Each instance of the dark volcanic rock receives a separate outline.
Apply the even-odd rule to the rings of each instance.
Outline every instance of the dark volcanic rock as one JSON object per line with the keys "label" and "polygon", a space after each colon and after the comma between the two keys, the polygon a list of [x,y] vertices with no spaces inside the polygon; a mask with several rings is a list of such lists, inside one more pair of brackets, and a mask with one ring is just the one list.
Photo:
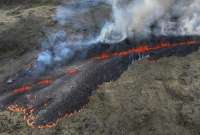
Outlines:
{"label": "dark volcanic rock", "polygon": [[[160,135],[198,135],[200,132],[200,122],[199,117],[200,99],[200,52],[195,52],[188,55],[183,57],[173,57],[162,58],[155,63],[150,63],[146,60],[141,61],[140,63],[136,62],[130,66],[128,70],[116,81],[107,83],[100,86],[97,92],[93,92],[89,103],[83,111],[71,117],[68,117],[61,121],[56,127],[49,129],[31,129],[24,123],[23,118],[20,113],[0,112],[0,134],[7,134],[14,135],[18,134],[49,135],[63,134],[70,135],[86,135],[90,134],[101,135],[147,135],[151,134]],[[52,12],[53,7],[43,6],[34,8],[30,10],[23,7],[21,11],[21,7],[12,9],[8,11],[0,10],[0,20],[4,22],[0,22],[1,36],[0,55],[5,54],[11,57],[9,48],[10,49],[15,51],[12,56],[13,58],[17,54],[23,53],[35,47],[38,40],[42,35],[38,35],[42,27],[47,24]],[[0,64],[0,82],[6,78],[7,76],[16,72],[33,59],[38,53],[34,51],[33,53],[29,53],[10,61],[10,57],[7,58],[1,57]],[[4,0],[0,2],[10,4],[21,3],[23,0]],[[163,56],[162,53],[154,53],[153,56]],[[26,17],[33,13],[33,18],[28,18]],[[41,111],[39,115],[45,115],[45,111]],[[45,16],[46,19],[38,17],[37,15]],[[25,0],[23,2],[31,2],[33,1]],[[35,25],[30,26],[33,22]],[[9,69],[12,67],[14,71]],[[101,13],[100,11],[97,16]]]}

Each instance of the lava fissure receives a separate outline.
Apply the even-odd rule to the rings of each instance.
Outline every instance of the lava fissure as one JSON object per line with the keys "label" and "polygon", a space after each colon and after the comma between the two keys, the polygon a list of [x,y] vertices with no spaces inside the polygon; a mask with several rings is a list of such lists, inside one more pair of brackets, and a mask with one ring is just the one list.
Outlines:
{"label": "lava fissure", "polygon": [[[68,116],[80,110],[89,102],[89,98],[94,90],[101,84],[110,81],[115,80],[129,67],[127,66],[133,62],[131,61],[139,60],[147,56],[152,59],[159,58],[164,56],[179,55],[186,54],[198,50],[200,44],[200,40],[191,38],[186,38],[176,39],[171,38],[163,40],[163,39],[150,44],[148,42],[137,45],[130,42],[129,43],[125,42],[119,43],[115,45],[111,45],[103,48],[99,47],[101,51],[97,51],[97,55],[95,56],[77,63],[76,62],[71,66],[64,66],[60,68],[54,69],[54,71],[50,71],[45,74],[40,76],[37,78],[31,78],[30,76],[22,75],[15,76],[15,81],[12,83],[5,83],[0,87],[3,92],[0,96],[0,107],[3,109],[7,109],[11,111],[18,112],[23,112],[28,125],[32,127],[45,128],[51,127],[55,126],[58,120],[67,115]],[[88,55],[92,56],[94,52],[89,52]],[[91,51],[94,49],[93,47]]]}

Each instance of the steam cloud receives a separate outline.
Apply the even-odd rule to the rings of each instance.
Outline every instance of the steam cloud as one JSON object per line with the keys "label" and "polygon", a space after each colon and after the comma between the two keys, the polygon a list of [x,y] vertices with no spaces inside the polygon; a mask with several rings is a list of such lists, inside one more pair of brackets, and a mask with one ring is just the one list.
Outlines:
{"label": "steam cloud", "polygon": [[76,29],[83,29],[82,23],[78,20],[78,16],[83,15],[88,12],[92,7],[97,6],[100,2],[101,4],[102,0],[86,0],[84,1],[73,1],[67,4],[63,4],[62,6],[58,6],[55,15],[53,18],[54,21],[58,22],[58,31],[53,33],[49,34],[45,37],[47,38],[42,42],[42,51],[38,56],[36,63],[34,67],[35,71],[37,71],[33,73],[43,73],[48,68],[50,68],[56,65],[60,65],[68,63],[76,55],[77,51],[78,51],[83,53],[78,55],[84,57],[84,52],[89,46],[98,42],[94,35],[86,37],[85,38],[83,34],[75,35],[68,35],[65,31],[66,24],[71,24],[72,27],[76,27]]}
{"label": "steam cloud", "polygon": [[[41,72],[45,71],[47,67],[61,63],[65,63],[72,59],[76,53],[77,50],[83,50],[98,42],[116,43],[121,41],[127,38],[147,37],[151,34],[156,35],[200,35],[200,0],[85,0],[79,1],[75,2],[71,2],[71,4],[64,4],[58,7],[55,16],[52,18],[57,21],[59,25],[60,30],[59,31],[49,35],[47,39],[42,43],[42,47],[43,51],[39,55],[35,66],[38,71]],[[80,28],[84,27],[81,22],[77,22],[77,17],[80,13],[84,13],[89,11],[91,7],[97,6],[101,3],[104,3],[108,5],[112,8],[112,17],[110,21],[106,22],[100,31],[100,33],[96,33],[97,36],[91,36],[87,38],[79,36],[74,41],[70,40],[70,35],[67,35],[65,31],[64,31],[66,23],[70,23]]]}
{"label": "steam cloud", "polygon": [[125,39],[125,38],[129,37],[133,38],[133,36],[148,36],[149,34],[160,35],[200,35],[200,1],[198,0],[140,0],[110,0],[110,4],[112,5],[113,14],[113,18],[112,22],[107,23],[102,30],[100,37],[101,41],[110,42],[118,42]]}

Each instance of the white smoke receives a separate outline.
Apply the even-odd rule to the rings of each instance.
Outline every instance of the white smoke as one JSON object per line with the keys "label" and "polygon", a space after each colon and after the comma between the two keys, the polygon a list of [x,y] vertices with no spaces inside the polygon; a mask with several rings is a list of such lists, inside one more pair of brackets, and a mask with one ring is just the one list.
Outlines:
{"label": "white smoke", "polygon": [[[129,37],[133,38],[135,36],[148,36],[149,34],[162,35],[200,35],[200,0],[142,0],[109,0],[112,7],[113,20],[105,25],[99,37],[100,41],[107,42],[118,42],[125,39],[125,38]],[[153,24],[154,28],[151,28]]]}
{"label": "white smoke", "polygon": [[[172,35],[199,35],[200,33],[200,10],[199,5],[200,7],[200,1],[198,0],[192,0],[188,1],[186,0],[182,0],[180,1],[176,1],[175,5],[173,6],[172,7],[171,12],[166,15],[164,19],[160,20],[159,19],[159,23],[161,30],[159,34]],[[175,21],[170,19],[174,17],[172,16],[176,16],[177,18]]]}
{"label": "white smoke", "polygon": [[105,1],[107,0],[81,0],[83,1],[77,0],[79,1],[75,0],[70,2],[67,2],[67,4],[64,3],[63,5],[59,6],[58,7],[56,11],[56,15],[52,18],[55,20],[59,22],[61,24],[59,25],[64,25],[68,22],[70,21],[74,23],[75,22],[77,17],[79,14],[83,14],[89,11],[90,9],[91,8],[98,5],[99,4],[103,2],[106,3]]}
{"label": "white smoke", "polygon": [[[66,63],[72,59],[76,54],[77,50],[84,52],[84,49],[89,47],[94,44],[99,42],[114,43],[122,41],[127,38],[141,37],[145,37],[151,34],[158,35],[200,35],[200,0],[81,0],[77,0],[77,1],[62,5],[57,8],[56,13],[53,19],[58,22],[59,28],[58,32],[53,33],[48,35],[46,40],[42,44],[42,51],[39,55],[36,64],[35,68],[44,71],[48,67],[54,65],[58,63]],[[89,12],[92,7],[97,6],[102,2],[108,5],[112,8],[112,17],[110,21],[107,21],[100,31],[100,32],[86,38],[80,34],[81,35],[70,35],[66,34],[65,29],[66,24],[71,23],[73,27],[84,28],[82,22],[79,22],[79,17],[85,15],[83,14]],[[71,41],[70,37],[77,37],[72,40]]]}
{"label": "white smoke", "polygon": [[57,32],[49,35],[47,39],[42,42],[42,50],[39,54],[35,65],[34,68],[39,74],[45,72],[48,67],[52,67],[56,65],[66,64],[67,63],[72,59],[73,59],[76,54],[78,51],[83,53],[84,55],[84,50],[85,50],[91,45],[97,43],[96,39],[95,38],[83,39],[83,37],[77,36],[76,39],[73,40],[69,39],[65,31],[60,30],[60,31]]}
{"label": "white smoke", "polygon": [[[111,0],[110,3],[112,4],[113,14],[113,22],[106,24],[101,33],[100,37],[102,41],[109,42],[117,42],[125,39],[125,38],[134,36],[134,34],[147,34],[150,32],[149,28],[152,23],[156,20],[157,20],[165,14],[169,9],[174,0],[124,0]],[[117,33],[118,37],[119,38],[115,41],[113,37],[112,38],[113,33]]]}
{"label": "white smoke", "polygon": [[[34,67],[36,73],[43,73],[48,68],[50,68],[56,65],[66,64],[67,63],[74,58],[77,52],[81,53],[81,50],[83,54],[79,54],[80,56],[84,55],[84,51],[89,46],[93,44],[98,42],[96,38],[95,39],[93,35],[91,36],[85,37],[84,35],[80,33],[76,35],[68,34],[65,30],[66,25],[69,25],[77,28],[75,29],[81,31],[84,27],[82,24],[81,19],[84,20],[84,16],[83,15],[88,12],[90,11],[90,9],[96,6],[102,2],[102,0],[89,0],[77,1],[75,0],[64,4],[56,9],[56,12],[52,19],[57,22],[58,22],[58,31],[49,34],[45,34],[45,40],[41,43],[42,49],[41,53],[39,53],[37,60]],[[81,15],[83,18],[79,19],[80,17]],[[73,29],[72,27],[71,30]]]}

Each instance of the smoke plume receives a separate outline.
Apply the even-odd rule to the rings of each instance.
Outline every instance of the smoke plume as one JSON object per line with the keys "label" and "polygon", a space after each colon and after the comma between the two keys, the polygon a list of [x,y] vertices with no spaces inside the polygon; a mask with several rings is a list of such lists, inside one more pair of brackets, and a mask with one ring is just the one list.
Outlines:
{"label": "smoke plume", "polygon": [[[55,15],[53,19],[58,22],[58,31],[52,34],[48,34],[47,38],[42,42],[42,52],[40,53],[36,62],[35,69],[39,70],[39,73],[44,71],[49,67],[61,64],[66,63],[76,56],[77,50],[84,54],[85,49],[99,42],[114,43],[120,42],[127,38],[145,38],[151,35],[200,35],[200,0],[80,0],[75,0],[71,2],[65,3],[57,8]],[[90,12],[91,8],[96,7],[103,3],[111,8],[111,17],[109,21],[106,21],[102,28],[98,31],[92,32],[86,36],[79,31],[79,34],[73,35],[66,33],[66,24],[70,24],[70,26],[75,28],[81,31],[82,28],[87,30],[92,28],[84,26],[79,18],[88,16],[87,12]]]}
{"label": "smoke plume", "polygon": [[134,36],[139,37],[145,37],[151,34],[156,35],[200,35],[200,9],[198,8],[200,5],[200,0],[189,0],[191,1],[185,0],[110,0],[110,4],[112,5],[112,21],[106,24],[102,30],[100,37],[100,40],[106,42],[118,42],[125,39],[125,38],[129,37],[133,38]]}

